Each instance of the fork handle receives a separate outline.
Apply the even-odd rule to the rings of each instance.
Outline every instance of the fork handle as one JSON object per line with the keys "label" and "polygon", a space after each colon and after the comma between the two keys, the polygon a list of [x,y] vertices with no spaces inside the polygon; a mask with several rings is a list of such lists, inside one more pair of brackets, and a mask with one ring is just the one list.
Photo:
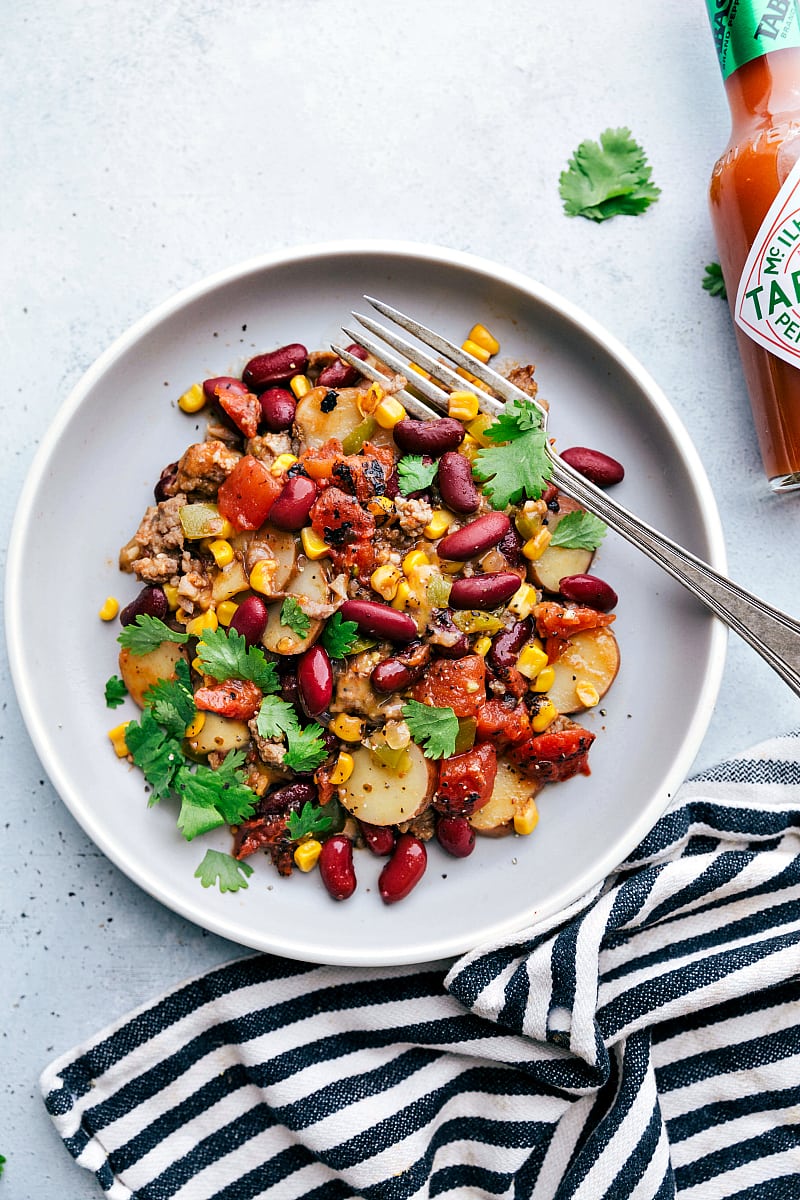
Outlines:
{"label": "fork handle", "polygon": [[718,573],[706,563],[641,520],[554,455],[552,459],[552,480],[558,487],[600,518],[610,527],[646,554],[702,602],[718,617],[753,647],[800,697],[800,623]]}

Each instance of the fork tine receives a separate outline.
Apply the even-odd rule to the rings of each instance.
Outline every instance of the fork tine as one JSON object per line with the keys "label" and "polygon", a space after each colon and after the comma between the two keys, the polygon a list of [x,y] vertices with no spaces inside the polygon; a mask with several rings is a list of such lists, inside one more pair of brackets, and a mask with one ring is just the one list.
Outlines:
{"label": "fork tine", "polygon": [[[437,352],[446,356],[480,380],[505,400],[523,398],[530,403],[531,397],[488,366],[445,338],[391,306],[370,296],[365,295],[365,299],[378,311]],[[547,415],[546,411],[537,401],[533,400],[542,413],[545,422]],[[503,407],[495,402],[498,409]],[[463,385],[459,379],[459,386]]]}
{"label": "fork tine", "polygon": [[[408,377],[408,359],[401,358],[394,354],[382,344],[366,336],[361,332],[357,333],[344,327],[343,332],[355,342],[359,343],[365,349],[394,371]],[[419,391],[433,408],[439,413],[448,414],[448,400],[447,393],[428,380],[421,376],[414,376],[414,388]]]}
{"label": "fork tine", "polygon": [[[348,350],[331,343],[331,348],[337,356],[359,371],[364,376],[372,381],[380,384],[386,382],[387,377],[370,364],[352,354]],[[426,420],[437,417],[438,413],[404,389],[396,394],[401,397],[407,412]]]}

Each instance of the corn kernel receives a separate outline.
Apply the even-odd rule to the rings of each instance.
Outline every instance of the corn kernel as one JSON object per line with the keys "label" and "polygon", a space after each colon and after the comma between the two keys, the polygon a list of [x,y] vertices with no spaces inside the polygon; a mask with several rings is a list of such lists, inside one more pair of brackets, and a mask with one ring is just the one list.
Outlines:
{"label": "corn kernel", "polygon": [[454,560],[446,560],[440,563],[440,568],[442,572],[448,575],[454,575],[459,573],[464,567],[464,563]]}
{"label": "corn kernel", "polygon": [[394,510],[394,502],[389,496],[376,496],[367,502],[367,508],[373,515],[385,517],[391,514]]}
{"label": "corn kernel", "polygon": [[408,369],[420,376],[426,379],[431,379],[430,373],[416,363],[410,362],[408,365]]}
{"label": "corn kernel", "polygon": [[534,800],[531,800],[521,812],[514,814],[513,822],[515,833],[522,836],[530,835],[534,830],[538,824],[539,818],[538,808]]}
{"label": "corn kernel", "polygon": [[491,356],[489,352],[473,340],[469,338],[462,343],[461,349],[478,359],[481,363],[487,363]]}
{"label": "corn kernel", "polygon": [[330,554],[330,548],[324,541],[310,526],[306,526],[301,531],[301,541],[304,552],[309,559],[314,560],[320,559]]}
{"label": "corn kernel", "polygon": [[206,612],[202,613],[188,621],[186,625],[186,632],[191,636],[200,638],[206,630],[216,630],[219,623],[215,610],[210,609]]}
{"label": "corn kernel", "polygon": [[409,576],[416,572],[420,567],[430,565],[430,560],[423,550],[414,550],[407,553],[403,559],[402,564],[402,570],[404,575]]}
{"label": "corn kernel", "polygon": [[296,455],[288,453],[278,454],[269,469],[271,474],[276,477],[280,476],[290,469],[293,465],[299,461]]}
{"label": "corn kernel", "polygon": [[219,624],[225,627],[229,626],[239,606],[233,600],[225,600],[218,604],[216,611]]}
{"label": "corn kernel", "polygon": [[225,539],[216,539],[211,541],[208,548],[214,559],[217,566],[221,569],[233,562],[234,552],[230,542]]}
{"label": "corn kernel", "polygon": [[314,868],[320,856],[322,848],[322,844],[316,839],[312,838],[308,838],[297,846],[293,855],[296,866],[303,872],[309,872]]}
{"label": "corn kernel", "polygon": [[481,447],[481,445],[471,434],[467,433],[459,447],[459,452],[465,456],[472,463]]}
{"label": "corn kernel", "polygon": [[527,583],[523,583],[508,603],[508,609],[522,621],[529,616],[534,606],[537,602],[537,593],[535,587]]}
{"label": "corn kernel", "polygon": [[377,407],[384,398],[385,394],[383,389],[378,383],[373,382],[366,391],[360,394],[357,400],[357,405],[362,416],[366,418],[374,413]]}
{"label": "corn kernel", "polygon": [[407,416],[406,409],[395,397],[391,396],[383,399],[376,407],[374,411],[374,416],[379,425],[385,429],[391,429]]}
{"label": "corn kernel", "polygon": [[186,625],[191,618],[191,616],[179,605],[175,611],[175,620],[182,624]]}
{"label": "corn kernel", "polygon": [[360,718],[346,713],[339,713],[329,724],[329,730],[337,737],[344,741],[354,743],[362,739],[364,724]]}
{"label": "corn kernel", "polygon": [[485,635],[478,638],[472,648],[472,652],[483,657],[487,655],[492,646],[492,639]]}
{"label": "corn kernel", "polygon": [[540,733],[547,729],[549,725],[553,722],[558,715],[557,709],[550,700],[545,700],[531,720],[531,726],[535,732]]}
{"label": "corn kernel", "polygon": [[162,587],[166,597],[168,605],[171,611],[176,611],[179,606],[179,599],[177,586],[169,584],[164,584]]}
{"label": "corn kernel", "polygon": [[494,423],[495,417],[485,413],[479,413],[479,415],[467,425],[467,433],[477,442],[479,446],[484,447],[491,445],[490,441],[485,435],[486,430]]}
{"label": "corn kernel", "polygon": [[111,621],[116,617],[119,611],[119,602],[114,596],[108,596],[99,610],[98,614],[101,620],[106,621]]}
{"label": "corn kernel", "polygon": [[180,396],[177,402],[180,409],[187,414],[193,414],[199,412],[205,407],[206,401],[206,397],[201,383],[196,383]]}
{"label": "corn kernel", "polygon": [[370,578],[370,583],[372,587],[384,600],[389,601],[393,600],[397,592],[401,577],[401,571],[391,563],[377,567],[373,572]]}
{"label": "corn kernel", "polygon": [[344,784],[352,775],[354,768],[354,759],[348,752],[342,751],[339,755],[333,770],[330,775],[329,780],[332,785],[337,786]]}
{"label": "corn kernel", "polygon": [[206,721],[206,713],[203,711],[197,711],[191,722],[187,727],[184,734],[188,738],[195,738],[201,731]]}
{"label": "corn kernel", "polygon": [[424,536],[429,539],[435,540],[443,536],[455,519],[453,514],[443,509],[434,509],[430,520],[423,530]]}
{"label": "corn kernel", "polygon": [[249,577],[249,585],[255,591],[265,595],[271,595],[274,590],[275,577],[277,569],[277,563],[275,559],[262,559],[255,563]]}
{"label": "corn kernel", "polygon": [[412,591],[410,585],[406,579],[402,579],[399,583],[395,594],[391,602],[393,608],[401,610],[405,610],[412,596]]}
{"label": "corn kernel", "polygon": [[600,697],[596,688],[590,681],[584,680],[579,680],[576,685],[576,695],[583,705],[587,708],[595,706],[599,701]]}
{"label": "corn kernel", "polygon": [[130,723],[126,721],[116,726],[108,731],[108,736],[114,749],[115,753],[119,758],[123,758],[127,757],[129,752],[125,740],[125,734],[127,727]]}
{"label": "corn kernel", "polygon": [[488,352],[490,356],[497,354],[500,348],[499,342],[483,324],[478,323],[473,326],[468,335],[468,339],[476,344]]}
{"label": "corn kernel", "polygon": [[547,548],[551,540],[551,532],[547,527],[542,526],[537,533],[524,544],[522,551],[523,555],[530,561],[535,561],[539,559]]}
{"label": "corn kernel", "polygon": [[518,671],[530,680],[535,680],[543,669],[547,666],[548,658],[547,653],[541,648],[531,642],[523,648],[518,657],[516,666]]}
{"label": "corn kernel", "polygon": [[548,665],[541,670],[531,685],[531,689],[538,693],[543,693],[549,691],[555,681],[555,669]]}
{"label": "corn kernel", "polygon": [[472,391],[456,391],[450,394],[448,401],[448,416],[463,421],[472,421],[477,417],[479,410],[479,399]]}
{"label": "corn kernel", "polygon": [[300,399],[313,389],[311,382],[305,374],[297,374],[290,379],[290,387],[295,397]]}
{"label": "corn kernel", "polygon": [[199,675],[205,676],[206,667],[198,655],[192,660],[191,665],[192,669]]}

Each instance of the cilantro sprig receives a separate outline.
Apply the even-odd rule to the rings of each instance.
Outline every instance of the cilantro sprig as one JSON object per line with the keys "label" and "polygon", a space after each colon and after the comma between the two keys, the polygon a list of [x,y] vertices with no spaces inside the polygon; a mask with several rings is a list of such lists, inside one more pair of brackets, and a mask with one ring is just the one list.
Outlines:
{"label": "cilantro sprig", "polygon": [[358,641],[358,627],[356,622],[344,620],[340,612],[336,610],[326,623],[320,636],[320,642],[330,657],[335,658],[344,658]]}
{"label": "cilantro sprig", "polygon": [[237,860],[233,856],[213,849],[209,849],[194,874],[204,888],[217,885],[221,892],[232,892],[248,888],[247,877],[253,874],[253,867],[246,862]]}
{"label": "cilantro sprig", "polygon": [[562,518],[554,529],[549,544],[551,546],[558,546],[569,549],[596,550],[607,531],[607,527],[602,520],[590,513],[581,510],[568,513]]}
{"label": "cilantro sprig", "polygon": [[205,674],[221,682],[233,678],[253,681],[265,694],[279,691],[279,684],[275,664],[268,661],[259,646],[248,646],[244,636],[234,629],[225,630],[222,626],[215,630],[205,629],[197,647],[197,654]]}
{"label": "cilantro sprig", "polygon": [[194,719],[197,712],[192,691],[190,669],[185,659],[179,659],[175,665],[175,679],[161,679],[146,692],[144,699],[156,720],[173,736],[177,738],[183,737],[187,727]]}
{"label": "cilantro sprig", "polygon": [[173,630],[158,618],[145,614],[139,614],[133,622],[124,626],[118,636],[118,643],[138,657],[150,652],[166,641],[184,645],[189,639],[189,635],[185,632]]}
{"label": "cilantro sprig", "polygon": [[124,698],[128,695],[128,691],[127,687],[122,679],[115,675],[113,675],[106,681],[104,693],[107,707],[114,709],[118,707],[124,702]]}
{"label": "cilantro sprig", "polygon": [[414,492],[425,490],[430,486],[438,470],[438,462],[434,460],[428,464],[423,461],[423,457],[419,455],[406,455],[399,459],[397,466],[398,480],[398,487],[401,494],[407,496]]}
{"label": "cilantro sprig", "polygon": [[286,828],[292,840],[299,840],[304,837],[328,830],[332,824],[332,817],[324,812],[322,808],[306,800],[300,813],[292,812],[287,817]]}
{"label": "cilantro sprig", "polygon": [[705,269],[705,273],[702,280],[702,287],[713,296],[718,296],[724,299],[727,298],[727,292],[720,264],[715,261],[706,265]]}
{"label": "cilantro sprig", "polygon": [[516,398],[506,403],[502,413],[484,432],[484,438],[501,444],[479,449],[473,463],[473,474],[483,483],[483,490],[493,507],[499,511],[525,498],[537,499],[542,495],[549,473],[549,463],[545,451],[546,439],[541,410],[534,402]]}
{"label": "cilantro sprig", "polygon": [[299,773],[307,773],[313,771],[324,761],[328,754],[323,738],[324,729],[316,723],[312,723],[305,728],[287,732],[287,750],[283,760],[283,765]]}
{"label": "cilantro sprig", "polygon": [[600,222],[617,215],[637,215],[645,211],[660,195],[660,190],[651,180],[652,171],[643,149],[633,138],[630,130],[623,127],[618,129],[606,129],[600,136],[599,143],[591,140],[582,141],[568,162],[568,168],[560,174],[559,189],[566,215],[583,217]]}
{"label": "cilantro sprig", "polygon": [[300,727],[297,712],[291,704],[275,695],[267,695],[262,700],[259,711],[256,717],[256,725],[258,733],[265,738],[275,738],[298,732]]}
{"label": "cilantro sprig", "polygon": [[410,699],[402,708],[402,713],[413,739],[423,750],[425,756],[432,759],[446,758],[453,755],[459,731],[459,721],[452,707],[434,707]]}
{"label": "cilantro sprig", "polygon": [[281,625],[290,628],[299,638],[304,638],[308,635],[311,625],[311,620],[301,607],[295,596],[286,596],[281,607],[280,620]]}

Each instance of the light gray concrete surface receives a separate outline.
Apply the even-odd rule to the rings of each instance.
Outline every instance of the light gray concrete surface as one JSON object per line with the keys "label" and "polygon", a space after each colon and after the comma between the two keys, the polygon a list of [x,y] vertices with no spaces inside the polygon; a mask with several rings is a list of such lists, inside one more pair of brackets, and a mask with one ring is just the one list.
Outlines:
{"label": "light gray concrete surface", "polygon": [[[627,345],[670,396],[699,449],[722,513],[732,575],[779,606],[798,611],[796,544],[799,499],[775,499],[763,479],[727,308],[700,288],[704,265],[716,256],[706,206],[708,172],[727,138],[728,113],[702,0],[666,5],[647,0],[442,3],[420,0],[391,5],[369,0],[158,0],[122,5],[105,0],[30,0],[5,6],[0,75],[2,154],[2,526],[7,532],[26,469],[53,414],[89,364],[128,325],[162,299],[211,272],[264,251],[332,238],[368,236],[426,241],[471,251],[522,270],[582,306]],[[0,1151],[9,1159],[0,1185],[2,1197],[83,1200],[100,1194],[94,1179],[73,1166],[42,1109],[36,1079],[49,1059],[186,976],[243,953],[167,911],[120,875],[78,828],[47,780],[20,721],[3,657],[1,681],[0,1002]],[[648,153],[662,198],[645,216],[596,224],[562,215],[558,176],[579,141],[621,124],[629,126]],[[798,703],[750,650],[732,639],[721,696],[697,760],[698,767],[799,722]],[[60,580],[53,580],[53,638],[70,636],[59,620]]]}

